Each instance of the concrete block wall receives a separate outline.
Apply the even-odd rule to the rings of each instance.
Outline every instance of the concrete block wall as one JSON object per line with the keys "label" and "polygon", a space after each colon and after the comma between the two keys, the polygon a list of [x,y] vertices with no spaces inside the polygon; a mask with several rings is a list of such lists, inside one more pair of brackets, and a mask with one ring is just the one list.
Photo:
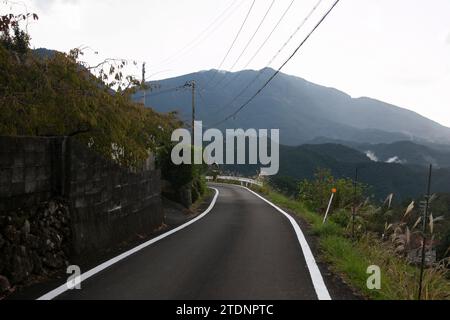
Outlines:
{"label": "concrete block wall", "polygon": [[56,147],[58,143],[57,139],[35,138],[0,137],[0,212],[5,211],[10,211],[20,207],[29,207],[47,200],[51,197],[54,186],[53,175]]}
{"label": "concrete block wall", "polygon": [[162,225],[164,219],[161,198],[161,175],[159,170],[145,170],[135,173],[119,166],[110,160],[104,158],[87,147],[70,138],[8,137],[0,137],[0,215],[4,216],[21,208],[31,208],[55,198],[65,198],[70,208],[70,223],[73,238],[71,242],[74,257],[94,255],[119,245],[123,242],[141,236],[148,235],[155,229]]}
{"label": "concrete block wall", "polygon": [[74,248],[77,255],[86,254],[116,245],[123,241],[147,235],[157,228],[162,225],[164,218],[161,199],[161,175],[159,170],[142,171],[138,173],[132,172],[102,158],[76,142],[72,141],[67,146],[70,156],[68,160],[70,170],[68,177],[69,184],[67,188],[71,206],[74,241]]}

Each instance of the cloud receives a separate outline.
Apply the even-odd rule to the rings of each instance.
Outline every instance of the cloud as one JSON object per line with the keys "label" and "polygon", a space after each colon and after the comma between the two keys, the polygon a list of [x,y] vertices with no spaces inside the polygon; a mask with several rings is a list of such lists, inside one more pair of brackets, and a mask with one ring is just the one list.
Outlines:
{"label": "cloud", "polygon": [[33,0],[33,1],[37,8],[41,9],[45,11],[49,10],[51,7],[57,3],[70,4],[75,4],[80,1],[78,0]]}
{"label": "cloud", "polygon": [[366,155],[371,161],[378,162],[379,160],[377,156],[376,156],[374,152],[369,150],[370,151],[366,151]]}
{"label": "cloud", "polygon": [[386,163],[390,163],[403,164],[407,162],[403,160],[402,160],[397,156],[393,156],[395,157],[389,158],[386,162]]}

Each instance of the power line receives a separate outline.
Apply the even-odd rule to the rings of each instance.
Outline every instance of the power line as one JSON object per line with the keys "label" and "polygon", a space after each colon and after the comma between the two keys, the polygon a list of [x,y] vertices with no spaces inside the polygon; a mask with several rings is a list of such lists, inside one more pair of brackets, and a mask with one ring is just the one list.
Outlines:
{"label": "power line", "polygon": [[206,100],[201,92],[203,87],[198,84],[197,84],[199,88],[198,88],[197,92],[199,95],[204,105],[207,106],[207,104]]}
{"label": "power line", "polygon": [[[240,60],[252,42],[259,31],[261,27],[265,21],[271,10],[275,2],[275,0],[272,0],[272,2],[268,8],[266,12],[255,31],[252,36],[249,40],[244,48],[241,53],[235,61],[231,67],[230,70],[233,70],[234,68]],[[223,78],[214,86],[216,87],[222,82],[224,78]]]}
{"label": "power line", "polygon": [[242,6],[243,2],[240,2],[235,8],[234,6],[239,0],[234,0],[231,5],[227,7],[224,11],[213,20],[213,22],[188,44],[173,55],[160,62],[160,65],[166,65],[178,59],[185,54],[192,50],[206,39],[221,26],[224,22],[228,20],[231,16],[238,8]]}
{"label": "power line", "polygon": [[147,77],[146,77],[145,81],[147,82],[149,80],[153,77],[159,74],[172,71],[171,69],[166,69],[164,70],[163,70],[156,72],[152,74]]}
{"label": "power line", "polygon": [[340,0],[336,0],[331,7],[319,21],[306,37],[294,51],[289,57],[280,67],[264,84],[257,92],[232,114],[213,126],[217,126],[227,121],[232,118],[233,118],[249,104],[266,88],[269,84],[281,71],[287,64],[297,53],[300,49],[307,41],[316,30],[323,22],[336,6]]}
{"label": "power line", "polygon": [[[298,32],[299,32],[321,4],[323,0],[318,0],[318,1],[304,19],[301,23],[294,31],[283,45],[278,51],[270,60],[266,65],[266,68],[270,66],[273,62],[280,54],[284,49],[292,40]],[[226,109],[230,106],[238,99],[255,83],[256,83],[263,74],[265,69],[259,71],[257,75],[252,79],[244,89],[240,91],[238,95],[234,97],[231,101],[222,108],[222,111]]]}
{"label": "power line", "polygon": [[225,56],[222,60],[218,68],[217,69],[217,74],[216,72],[212,79],[211,82],[214,81],[217,75],[221,69],[224,63],[228,57],[235,44],[241,33],[249,17],[256,2],[256,0],[253,0],[253,1],[243,22],[240,27],[240,28],[235,37]]}
{"label": "power line", "polygon": [[[277,30],[282,21],[285,17],[291,8],[295,1],[296,0],[292,0],[289,5],[280,18],[270,33],[254,54],[245,65],[242,70],[244,70],[251,64],[256,57],[261,51],[270,39],[275,31]],[[233,78],[224,85],[224,87],[226,87],[231,83],[236,80],[241,76],[241,73],[237,73]]]}
{"label": "power line", "polygon": [[[290,36],[289,38],[278,51],[272,58],[266,66],[270,66],[281,53],[284,49],[292,40],[303,27],[306,23],[311,17],[324,0],[319,0],[309,13],[302,22]],[[307,38],[310,36],[309,34]],[[333,7],[334,8],[335,4]]]}
{"label": "power line", "polygon": [[[158,92],[151,94],[145,96],[149,97],[153,97],[168,93],[178,91],[185,88],[185,85],[181,86],[169,88]],[[143,93],[136,98],[138,98],[140,99],[144,97],[144,95]]]}

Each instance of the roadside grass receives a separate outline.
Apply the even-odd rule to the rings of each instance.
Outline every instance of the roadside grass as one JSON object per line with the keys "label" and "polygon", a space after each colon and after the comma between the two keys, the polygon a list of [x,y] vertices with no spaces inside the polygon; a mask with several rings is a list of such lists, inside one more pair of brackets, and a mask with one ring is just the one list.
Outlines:
{"label": "roadside grass", "polygon": [[[310,224],[312,234],[318,238],[320,249],[320,257],[330,265],[331,270],[340,275],[344,281],[368,299],[379,300],[417,300],[418,292],[419,270],[394,253],[392,249],[380,240],[369,234],[361,237],[354,241],[347,236],[344,228],[330,220],[323,224],[321,216],[311,211],[300,202],[265,188],[255,188],[255,191],[262,193],[271,201],[279,206],[294,212]],[[439,300],[450,299],[450,283],[447,266],[443,266],[426,269],[423,282],[424,288],[423,300]],[[381,271],[381,290],[368,290],[367,281],[370,275],[367,271],[368,267],[374,265],[379,266]]]}
{"label": "roadside grass", "polygon": [[190,209],[192,212],[196,212],[205,202],[215,194],[215,192],[213,189],[207,188],[206,188],[204,193],[196,200],[196,202],[191,205]]}

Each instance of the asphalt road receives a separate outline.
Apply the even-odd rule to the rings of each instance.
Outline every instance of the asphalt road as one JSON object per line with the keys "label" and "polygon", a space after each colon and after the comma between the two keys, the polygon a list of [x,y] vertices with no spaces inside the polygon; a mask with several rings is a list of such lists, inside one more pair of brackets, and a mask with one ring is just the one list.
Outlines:
{"label": "asphalt road", "polygon": [[250,192],[240,187],[228,185],[217,185],[219,196],[213,209],[206,216],[184,229],[150,246],[84,281],[81,285],[81,290],[66,291],[56,299],[153,299],[160,300],[173,299],[192,300],[203,299],[208,300],[289,299],[316,300],[317,296],[300,244],[289,220],[268,204]]}

